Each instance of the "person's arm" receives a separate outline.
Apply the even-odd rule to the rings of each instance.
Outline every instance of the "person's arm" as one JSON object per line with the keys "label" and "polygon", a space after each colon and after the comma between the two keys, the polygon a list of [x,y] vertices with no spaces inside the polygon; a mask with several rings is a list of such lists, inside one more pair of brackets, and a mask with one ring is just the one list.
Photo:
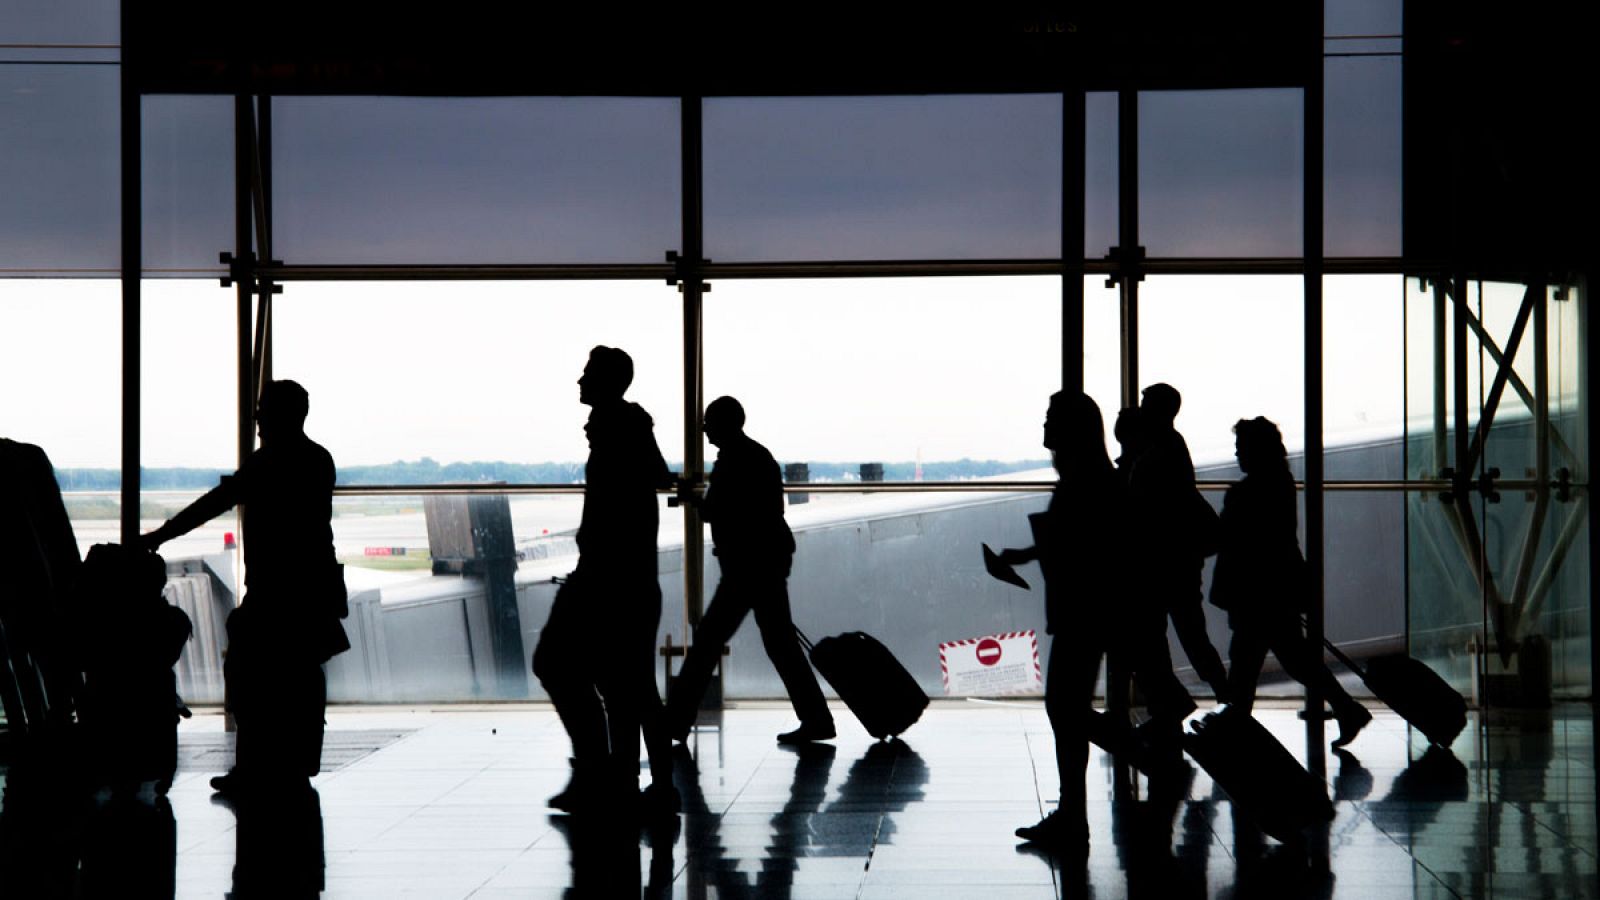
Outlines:
{"label": "person's arm", "polygon": [[1025,548],[1006,548],[1001,550],[996,554],[1000,562],[1014,566],[1036,561],[1040,558],[1037,546],[1030,546]]}
{"label": "person's arm", "polygon": [[238,501],[238,489],[237,481],[240,475],[236,474],[232,476],[225,476],[221,484],[196,500],[153,531],[140,536],[137,544],[145,549],[153,551],[167,541],[188,533],[237,505]]}

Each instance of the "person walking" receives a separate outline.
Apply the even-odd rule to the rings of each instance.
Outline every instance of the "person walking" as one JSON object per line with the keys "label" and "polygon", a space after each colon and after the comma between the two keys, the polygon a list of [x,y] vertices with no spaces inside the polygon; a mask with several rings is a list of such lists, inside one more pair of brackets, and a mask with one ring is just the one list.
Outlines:
{"label": "person walking", "polygon": [[713,598],[695,632],[693,643],[669,692],[667,718],[669,734],[678,741],[686,738],[694,722],[701,699],[724,647],[749,613],[753,612],[767,654],[784,685],[800,722],[796,729],[777,735],[778,743],[795,744],[831,739],[836,735],[834,723],[817,680],[796,639],[787,585],[796,544],[785,520],[781,470],[768,450],[744,433],[745,411],[735,397],[721,396],[706,407],[703,433],[719,449],[709,486],[700,506],[701,518],[710,524],[721,577]]}

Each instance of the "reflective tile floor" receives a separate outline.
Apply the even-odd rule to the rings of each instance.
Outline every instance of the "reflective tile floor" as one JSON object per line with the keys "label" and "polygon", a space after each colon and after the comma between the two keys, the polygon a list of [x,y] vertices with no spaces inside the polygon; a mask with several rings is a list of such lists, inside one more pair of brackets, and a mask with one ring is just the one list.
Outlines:
{"label": "reflective tile floor", "polygon": [[[685,811],[675,827],[642,834],[577,827],[545,807],[545,798],[565,784],[568,743],[554,714],[543,706],[331,711],[329,744],[340,751],[309,794],[273,798],[270,813],[213,802],[204,769],[225,765],[221,717],[202,714],[183,726],[186,765],[165,802],[80,803],[66,815],[31,817],[13,776],[0,826],[8,886],[22,868],[45,872],[29,893],[200,897],[313,895],[320,885],[326,897],[529,898],[549,897],[836,898],[1260,897],[1451,898],[1597,897],[1594,750],[1590,707],[1512,722],[1473,722],[1449,753],[1426,750],[1423,739],[1385,711],[1344,754],[1323,757],[1337,816],[1299,851],[1262,836],[1205,773],[1191,768],[1164,783],[1123,779],[1096,750],[1088,769],[1092,847],[1086,863],[1064,864],[1020,845],[1011,832],[1052,808],[1057,791],[1050,730],[1040,703],[935,703],[901,743],[875,743],[839,708],[840,738],[799,751],[777,747],[771,737],[792,724],[787,708],[750,704],[726,713],[720,730],[700,730],[678,756]],[[1306,746],[1305,727],[1289,706],[1257,709],[1257,717],[1299,756]]]}

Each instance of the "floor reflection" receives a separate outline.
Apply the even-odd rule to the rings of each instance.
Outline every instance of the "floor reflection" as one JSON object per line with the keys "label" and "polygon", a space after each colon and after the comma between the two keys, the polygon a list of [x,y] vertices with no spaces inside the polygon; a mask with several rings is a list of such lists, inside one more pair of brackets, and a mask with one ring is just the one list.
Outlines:
{"label": "floor reflection", "polygon": [[230,800],[222,799],[219,794],[214,802],[232,811],[236,818],[234,864],[231,890],[227,896],[241,900],[248,898],[313,898],[319,896],[325,885],[326,866],[323,823],[320,795],[315,789],[300,785],[276,791],[261,790]]}
{"label": "floor reflection", "polygon": [[[881,742],[848,730],[834,741],[791,749],[772,744],[790,712],[779,706],[734,709],[675,753],[685,813],[664,829],[641,831],[630,824],[554,817],[543,801],[566,781],[565,737],[552,712],[535,707],[439,712],[402,710],[332,711],[331,729],[399,729],[406,737],[315,779],[316,790],[265,794],[229,806],[214,805],[204,772],[181,772],[166,799],[149,790],[112,795],[73,775],[70,752],[51,765],[17,765],[7,772],[0,818],[0,897],[367,897],[404,895],[481,900],[516,897],[857,898],[996,900],[1025,897],[1190,898],[1598,898],[1593,713],[1581,706],[1546,715],[1478,721],[1449,749],[1433,747],[1386,712],[1347,751],[1324,758],[1335,818],[1290,845],[1266,837],[1202,769],[1189,765],[1154,780],[1127,773],[1096,752],[1088,769],[1091,853],[1071,864],[1018,845],[1011,831],[1049,811],[1057,794],[1050,729],[1041,706],[1023,702],[988,705],[935,704],[904,741]],[[1263,708],[1256,715],[1292,752],[1305,753],[1305,728],[1290,708]]]}

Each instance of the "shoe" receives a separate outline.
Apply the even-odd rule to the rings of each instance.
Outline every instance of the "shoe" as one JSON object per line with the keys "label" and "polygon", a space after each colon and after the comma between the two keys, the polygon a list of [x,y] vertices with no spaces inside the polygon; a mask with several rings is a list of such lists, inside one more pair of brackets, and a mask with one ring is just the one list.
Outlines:
{"label": "shoe", "polygon": [[573,770],[567,786],[561,791],[547,799],[547,806],[567,813],[573,813],[586,806],[591,805],[592,781],[587,764],[580,763],[576,758],[570,761]]}
{"label": "shoe", "polygon": [[777,735],[777,742],[781,744],[799,744],[832,739],[837,735],[832,721],[824,723],[802,723],[797,729]]}
{"label": "shoe", "polygon": [[232,769],[228,773],[210,778],[209,784],[215,793],[231,796],[236,796],[242,792],[246,786],[245,781],[237,769]]}
{"label": "shoe", "polygon": [[651,783],[640,792],[639,807],[642,815],[648,820],[661,819],[677,815],[682,810],[681,798],[677,789],[671,784]]}
{"label": "shoe", "polygon": [[1334,748],[1343,748],[1353,741],[1359,732],[1372,721],[1372,714],[1362,706],[1357,705],[1345,715],[1336,717],[1340,731],[1339,737],[1330,744]]}
{"label": "shoe", "polygon": [[1050,813],[1035,825],[1019,827],[1015,831],[1016,836],[1027,842],[1058,851],[1076,851],[1087,853],[1089,838],[1086,828],[1069,824],[1058,809]]}

